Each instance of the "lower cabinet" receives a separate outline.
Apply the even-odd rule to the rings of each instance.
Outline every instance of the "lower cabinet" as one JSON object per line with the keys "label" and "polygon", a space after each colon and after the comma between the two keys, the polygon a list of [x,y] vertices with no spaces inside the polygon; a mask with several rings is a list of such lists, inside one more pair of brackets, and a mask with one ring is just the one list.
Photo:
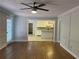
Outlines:
{"label": "lower cabinet", "polygon": [[41,30],[42,34],[41,35],[43,39],[47,39],[52,40],[53,38],[53,29],[49,30]]}

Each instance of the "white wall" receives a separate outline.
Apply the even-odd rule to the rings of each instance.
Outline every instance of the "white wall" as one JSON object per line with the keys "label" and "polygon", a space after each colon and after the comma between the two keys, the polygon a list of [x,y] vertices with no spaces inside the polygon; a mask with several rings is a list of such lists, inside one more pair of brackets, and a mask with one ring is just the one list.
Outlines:
{"label": "white wall", "polygon": [[79,59],[79,6],[75,7],[77,8],[73,8],[73,9],[66,12],[59,16],[59,21],[60,25],[59,30],[60,28],[59,33],[59,37],[61,46],[64,48],[74,56],[78,59]]}
{"label": "white wall", "polygon": [[[34,22],[37,23],[34,21],[40,20],[44,19],[42,20],[49,20],[47,19],[42,18],[38,19],[39,18],[35,19],[30,18],[19,16],[18,15],[15,19],[15,23],[13,24],[15,24],[14,29],[15,27],[15,37],[14,41],[27,41],[28,39],[27,35],[28,37],[28,23],[29,23],[32,22],[30,23]],[[55,25],[55,30],[56,28],[54,35],[55,35],[56,35],[56,36],[53,37],[56,39],[57,35],[57,22],[57,18],[51,18],[53,19],[49,19],[55,21],[56,22]],[[33,29],[34,33],[32,34],[36,34],[35,33],[36,28]],[[29,21],[30,20],[32,21]]]}
{"label": "white wall", "polygon": [[[8,17],[13,17],[13,19],[15,15],[11,12],[1,7],[0,8],[0,49],[1,49],[7,46],[8,42],[7,41],[7,31],[6,27],[8,27],[6,25],[8,24],[6,22],[8,21],[6,21]],[[14,39],[13,36],[12,39]],[[14,29],[13,30],[14,32]],[[14,33],[13,34],[14,36]]]}
{"label": "white wall", "polygon": [[15,18],[15,41],[26,41],[27,39],[27,22],[28,22],[26,17],[18,16]]}
{"label": "white wall", "polygon": [[70,32],[71,30],[70,37],[70,49],[71,49],[73,53],[75,53],[78,57],[79,59],[79,7],[78,9],[74,11],[71,15],[71,27]]}
{"label": "white wall", "polygon": [[6,35],[6,24],[7,14],[1,11],[0,12],[0,49],[4,48],[7,44]]}

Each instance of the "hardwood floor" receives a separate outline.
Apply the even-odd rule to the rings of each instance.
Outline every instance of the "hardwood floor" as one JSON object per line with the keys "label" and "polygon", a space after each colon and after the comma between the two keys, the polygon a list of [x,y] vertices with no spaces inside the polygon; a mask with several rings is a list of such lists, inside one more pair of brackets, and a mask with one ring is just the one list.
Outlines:
{"label": "hardwood floor", "polygon": [[59,44],[51,42],[41,42],[37,41],[39,42],[20,42],[18,43],[16,42],[9,45],[5,48],[0,51],[0,59],[76,59],[68,53],[62,48],[59,46]]}

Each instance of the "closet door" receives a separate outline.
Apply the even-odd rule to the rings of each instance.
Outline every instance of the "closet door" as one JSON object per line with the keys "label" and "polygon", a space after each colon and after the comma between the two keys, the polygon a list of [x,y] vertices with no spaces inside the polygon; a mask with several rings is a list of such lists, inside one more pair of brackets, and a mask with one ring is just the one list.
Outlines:
{"label": "closet door", "polygon": [[73,12],[71,16],[71,30],[70,43],[70,47],[73,53],[75,53],[79,58],[79,10],[77,10]]}
{"label": "closet door", "polygon": [[70,29],[70,15],[65,15],[61,17],[61,18],[60,31],[60,40],[61,44],[65,46],[67,48],[69,48],[69,41]]}
{"label": "closet door", "polygon": [[4,13],[0,12],[0,49],[4,47],[6,44],[6,15]]}

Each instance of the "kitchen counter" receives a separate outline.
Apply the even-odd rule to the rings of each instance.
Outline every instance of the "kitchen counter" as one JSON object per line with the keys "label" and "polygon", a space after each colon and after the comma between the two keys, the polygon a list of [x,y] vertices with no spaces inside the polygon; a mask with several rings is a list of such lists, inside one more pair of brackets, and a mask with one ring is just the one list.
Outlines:
{"label": "kitchen counter", "polygon": [[52,30],[54,28],[52,27],[36,27],[40,30]]}

